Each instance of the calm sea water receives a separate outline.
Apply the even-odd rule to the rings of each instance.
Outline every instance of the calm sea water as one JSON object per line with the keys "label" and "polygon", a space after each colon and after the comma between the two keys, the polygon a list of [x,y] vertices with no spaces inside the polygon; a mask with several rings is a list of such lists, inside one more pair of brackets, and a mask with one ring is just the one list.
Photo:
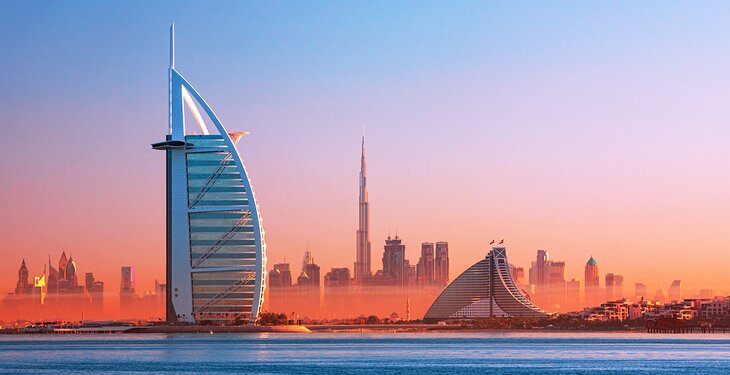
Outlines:
{"label": "calm sea water", "polygon": [[529,374],[538,372],[549,373],[668,373],[685,374],[708,373],[730,373],[730,335],[676,335],[565,333],[505,333],[497,332],[441,333],[323,333],[301,334],[232,334],[198,335],[186,334],[46,335],[0,336],[0,373],[243,373],[288,373],[311,374],[360,373],[398,374],[403,373],[490,373]]}

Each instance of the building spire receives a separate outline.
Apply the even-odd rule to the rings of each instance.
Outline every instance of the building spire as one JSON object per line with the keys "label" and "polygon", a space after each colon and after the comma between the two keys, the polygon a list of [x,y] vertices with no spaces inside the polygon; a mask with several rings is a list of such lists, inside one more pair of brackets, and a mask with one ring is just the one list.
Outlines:
{"label": "building spire", "polygon": [[174,21],[171,25],[170,30],[170,68],[173,69],[175,68],[175,58],[174,37]]}

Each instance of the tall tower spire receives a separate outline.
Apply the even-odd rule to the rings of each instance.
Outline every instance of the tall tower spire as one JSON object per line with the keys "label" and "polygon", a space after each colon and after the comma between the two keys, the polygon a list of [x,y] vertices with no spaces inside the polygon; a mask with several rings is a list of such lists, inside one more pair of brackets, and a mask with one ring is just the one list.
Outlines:
{"label": "tall tower spire", "polygon": [[361,165],[359,187],[359,226],[357,232],[356,261],[354,266],[355,280],[357,285],[364,285],[366,278],[372,274],[371,269],[371,245],[369,235],[369,206],[367,186],[365,151],[365,139],[363,133],[361,149]]}
{"label": "tall tower spire", "polygon": [[171,25],[170,30],[170,68],[173,69],[175,68],[175,55],[174,34],[174,21]]}

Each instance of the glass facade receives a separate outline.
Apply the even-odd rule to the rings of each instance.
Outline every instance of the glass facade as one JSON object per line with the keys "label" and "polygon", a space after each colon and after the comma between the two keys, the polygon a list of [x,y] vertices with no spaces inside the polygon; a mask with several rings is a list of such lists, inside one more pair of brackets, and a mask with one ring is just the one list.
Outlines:
{"label": "glass facade", "polygon": [[249,320],[254,301],[257,254],[257,246],[254,225],[249,207],[249,196],[237,164],[224,139],[219,135],[187,135],[184,140],[193,147],[186,153],[187,183],[190,235],[190,251],[193,315],[197,321]]}

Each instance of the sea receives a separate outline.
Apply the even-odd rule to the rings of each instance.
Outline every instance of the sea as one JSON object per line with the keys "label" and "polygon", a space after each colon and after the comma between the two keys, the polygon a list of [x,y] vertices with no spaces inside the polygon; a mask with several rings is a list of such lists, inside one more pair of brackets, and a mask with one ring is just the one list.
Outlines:
{"label": "sea", "polygon": [[299,334],[277,333],[211,334],[100,334],[78,335],[0,335],[0,373],[39,374],[199,374],[239,373],[246,374],[530,374],[538,373],[559,374],[603,373],[612,374],[715,374],[730,373],[730,334],[566,333],[521,332],[487,332],[342,333],[315,333]]}

